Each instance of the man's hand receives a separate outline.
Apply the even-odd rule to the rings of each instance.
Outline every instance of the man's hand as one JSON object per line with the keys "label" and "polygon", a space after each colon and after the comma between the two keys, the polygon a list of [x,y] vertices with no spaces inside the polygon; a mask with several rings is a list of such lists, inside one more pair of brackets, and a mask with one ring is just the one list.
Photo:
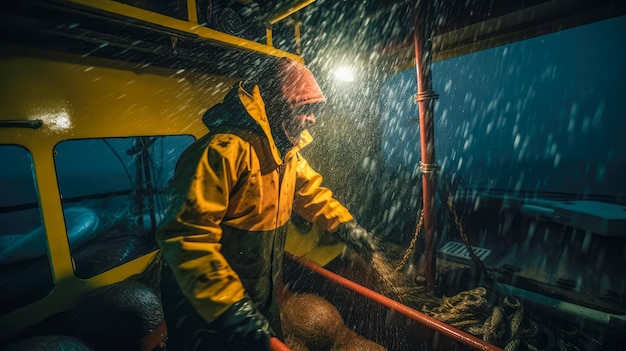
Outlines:
{"label": "man's hand", "polygon": [[251,350],[270,350],[270,337],[274,334],[266,317],[261,314],[246,294],[243,299],[237,302],[228,309],[211,324],[216,330],[224,334],[225,337],[229,339],[229,342],[246,345],[246,349]]}
{"label": "man's hand", "polygon": [[336,233],[338,239],[345,243],[350,249],[354,251],[369,262],[372,258],[373,253],[378,252],[378,244],[376,238],[370,233],[359,225],[354,220],[349,222],[341,223]]}

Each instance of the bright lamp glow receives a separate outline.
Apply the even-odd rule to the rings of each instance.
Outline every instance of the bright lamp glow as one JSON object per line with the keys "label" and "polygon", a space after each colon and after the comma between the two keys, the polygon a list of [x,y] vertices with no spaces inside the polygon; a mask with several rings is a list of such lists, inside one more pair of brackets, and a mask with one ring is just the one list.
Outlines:
{"label": "bright lamp glow", "polygon": [[339,80],[346,82],[351,82],[355,80],[354,75],[351,69],[347,67],[343,66],[335,69],[333,73],[335,77]]}

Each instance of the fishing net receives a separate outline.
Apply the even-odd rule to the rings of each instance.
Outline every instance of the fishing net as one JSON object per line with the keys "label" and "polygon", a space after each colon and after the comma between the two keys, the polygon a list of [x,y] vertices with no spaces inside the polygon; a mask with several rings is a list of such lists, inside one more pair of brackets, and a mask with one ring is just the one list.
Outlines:
{"label": "fishing net", "polygon": [[397,265],[383,254],[376,253],[369,264],[356,257],[349,257],[350,264],[340,273],[365,286],[427,315],[458,329],[473,335],[508,351],[521,350],[539,350],[537,338],[539,330],[538,326],[525,311],[520,301],[511,296],[504,296],[498,297],[489,294],[487,289],[481,286],[458,293],[452,296],[437,297],[427,291],[425,278],[414,271],[411,279],[403,272],[396,269]]}
{"label": "fishing net", "polygon": [[486,298],[487,290],[483,287],[478,287],[450,297],[442,297],[440,305],[433,308],[422,306],[422,312],[456,328],[481,338],[489,343],[502,347],[506,350],[536,350],[536,337],[538,333],[538,328],[535,322],[525,316],[522,304],[515,297],[505,296],[498,301],[496,305],[491,305]]}

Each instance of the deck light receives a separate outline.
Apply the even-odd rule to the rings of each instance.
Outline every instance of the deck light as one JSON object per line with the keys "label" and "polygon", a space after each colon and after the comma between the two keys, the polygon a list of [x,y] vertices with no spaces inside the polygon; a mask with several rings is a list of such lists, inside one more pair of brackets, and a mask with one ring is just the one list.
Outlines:
{"label": "deck light", "polygon": [[355,80],[354,74],[352,70],[346,66],[342,66],[337,68],[333,71],[335,78],[341,81],[347,82],[351,82]]}

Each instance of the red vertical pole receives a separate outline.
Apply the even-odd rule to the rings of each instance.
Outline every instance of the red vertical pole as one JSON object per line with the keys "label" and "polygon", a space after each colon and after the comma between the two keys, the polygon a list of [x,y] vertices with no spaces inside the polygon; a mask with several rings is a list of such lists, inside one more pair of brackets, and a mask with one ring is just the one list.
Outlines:
{"label": "red vertical pole", "polygon": [[434,292],[436,271],[436,221],[434,208],[436,191],[435,182],[435,172],[437,167],[435,163],[434,140],[433,108],[434,100],[439,96],[432,91],[432,82],[430,69],[432,54],[431,36],[434,22],[432,5],[429,0],[417,0],[414,9],[414,43],[417,78],[417,93],[415,97],[419,111],[421,160],[420,165],[420,171],[422,175],[423,207],[424,219],[423,223],[425,248],[424,254],[424,273],[426,280],[426,288],[429,293]]}

